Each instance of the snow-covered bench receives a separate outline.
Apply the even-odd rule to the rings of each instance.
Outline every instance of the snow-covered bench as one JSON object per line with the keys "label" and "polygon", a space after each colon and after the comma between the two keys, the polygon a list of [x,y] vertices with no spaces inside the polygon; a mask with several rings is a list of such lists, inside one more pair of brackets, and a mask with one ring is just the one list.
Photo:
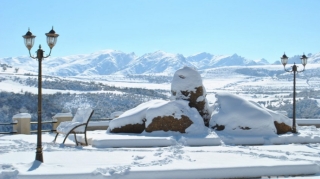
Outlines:
{"label": "snow-covered bench", "polygon": [[68,121],[62,122],[60,123],[56,130],[57,133],[53,142],[55,142],[57,137],[60,133],[63,134],[65,134],[65,139],[64,137],[63,144],[64,144],[69,134],[73,133],[75,138],[76,145],[78,145],[78,140],[77,142],[76,134],[84,134],[86,145],[88,145],[86,134],[88,124],[90,119],[93,114],[94,110],[90,108],[79,108],[76,113],[72,120],[73,121]]}

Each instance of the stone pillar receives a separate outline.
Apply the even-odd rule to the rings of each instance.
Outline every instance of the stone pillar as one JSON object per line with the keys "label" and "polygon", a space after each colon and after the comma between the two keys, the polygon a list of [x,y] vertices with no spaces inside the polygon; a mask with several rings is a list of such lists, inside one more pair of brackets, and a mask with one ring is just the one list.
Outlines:
{"label": "stone pillar", "polygon": [[59,125],[61,122],[66,121],[70,121],[74,118],[73,117],[71,113],[57,113],[56,115],[52,117],[53,121],[56,121],[56,123],[53,123],[53,130],[57,130],[56,129]]}
{"label": "stone pillar", "polygon": [[18,132],[16,133],[19,134],[30,134],[30,125],[31,115],[28,113],[20,113],[13,116],[13,122],[16,121],[17,121],[17,125],[13,125],[13,130]]}

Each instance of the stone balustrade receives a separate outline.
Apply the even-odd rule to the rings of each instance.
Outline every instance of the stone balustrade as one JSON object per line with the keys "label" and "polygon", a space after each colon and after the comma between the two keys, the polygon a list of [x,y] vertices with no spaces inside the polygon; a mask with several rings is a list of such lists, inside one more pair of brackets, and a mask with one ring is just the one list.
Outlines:
{"label": "stone balustrade", "polygon": [[[23,134],[28,134],[32,133],[31,130],[31,123],[35,123],[36,122],[31,122],[31,115],[28,113],[21,113],[14,115],[12,119],[12,125],[13,131],[10,133]],[[53,129],[54,132],[61,122],[68,121],[72,121],[73,117],[71,113],[58,113],[52,117],[52,131]],[[100,121],[91,121],[89,122],[87,130],[91,131],[96,130],[107,130],[107,129],[109,125],[109,120],[104,120]],[[50,123],[51,121],[43,121],[43,123]]]}
{"label": "stone balustrade", "polygon": [[[30,130],[31,126],[30,124],[31,120],[31,115],[28,113],[20,113],[13,116],[11,125],[13,126],[13,131],[10,133],[23,134],[31,134]],[[73,117],[71,113],[58,113],[52,117],[52,125],[53,125],[52,129],[55,130],[60,123],[64,121],[71,121]],[[88,125],[88,129],[86,129],[90,131],[97,130],[107,130],[109,123],[110,120],[104,120],[100,121],[90,121]],[[317,127],[318,128],[320,128],[320,119],[297,119],[297,124],[301,126],[306,126],[313,125]],[[6,123],[2,125],[7,125],[11,123]]]}
{"label": "stone balustrade", "polygon": [[31,115],[28,113],[20,113],[15,115],[14,115],[12,119],[14,121],[12,122],[17,122],[17,125],[13,125],[13,129],[14,133],[16,130],[17,134],[30,134],[30,127]]}

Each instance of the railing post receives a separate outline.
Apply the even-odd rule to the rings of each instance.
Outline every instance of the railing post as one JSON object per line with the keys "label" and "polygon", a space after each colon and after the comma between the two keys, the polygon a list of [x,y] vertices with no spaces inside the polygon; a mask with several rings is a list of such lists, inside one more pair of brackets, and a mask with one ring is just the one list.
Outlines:
{"label": "railing post", "polygon": [[13,130],[18,132],[16,133],[19,134],[30,134],[30,125],[31,115],[28,113],[20,113],[13,116],[13,121],[17,121],[18,122],[17,125],[13,125]]}
{"label": "railing post", "polygon": [[71,113],[57,113],[56,115],[52,117],[53,121],[56,121],[56,123],[53,123],[53,130],[57,130],[56,129],[59,125],[61,122],[66,121],[71,121],[73,117]]}
{"label": "railing post", "polygon": [[18,128],[17,130],[18,122],[15,118],[12,118],[12,123],[16,123],[12,125],[12,132],[14,133],[18,133]]}

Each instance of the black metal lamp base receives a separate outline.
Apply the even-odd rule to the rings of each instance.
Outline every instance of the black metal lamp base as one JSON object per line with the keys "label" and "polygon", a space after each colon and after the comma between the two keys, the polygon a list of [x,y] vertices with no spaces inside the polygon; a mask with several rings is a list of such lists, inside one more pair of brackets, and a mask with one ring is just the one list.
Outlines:
{"label": "black metal lamp base", "polygon": [[36,151],[37,149],[36,154],[36,160],[37,160],[43,163],[43,157],[42,148],[37,148]]}

